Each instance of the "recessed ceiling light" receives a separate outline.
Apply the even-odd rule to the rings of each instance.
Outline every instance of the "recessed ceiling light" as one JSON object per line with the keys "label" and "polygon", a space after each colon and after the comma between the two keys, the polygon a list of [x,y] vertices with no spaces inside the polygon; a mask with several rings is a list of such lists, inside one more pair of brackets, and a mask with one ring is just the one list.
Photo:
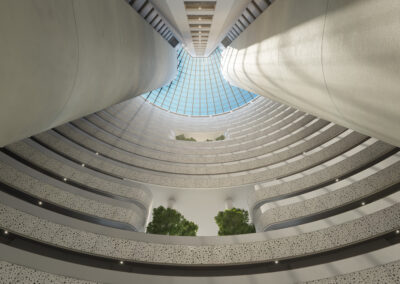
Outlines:
{"label": "recessed ceiling light", "polygon": [[41,206],[43,204],[42,201],[39,201],[38,204],[39,205]]}

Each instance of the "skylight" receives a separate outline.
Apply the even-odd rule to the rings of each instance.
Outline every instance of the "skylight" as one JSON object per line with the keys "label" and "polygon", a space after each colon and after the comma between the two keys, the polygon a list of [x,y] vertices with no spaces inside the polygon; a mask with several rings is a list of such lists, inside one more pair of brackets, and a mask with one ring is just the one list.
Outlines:
{"label": "skylight", "polygon": [[181,48],[177,51],[178,57],[178,70],[176,78],[169,84],[159,89],[146,93],[142,95],[146,100],[166,110],[180,114],[198,116],[203,116],[219,114],[231,111],[243,105],[256,98],[257,95],[231,85],[223,78],[221,71],[221,51],[218,47],[209,57],[192,57],[185,49]]}

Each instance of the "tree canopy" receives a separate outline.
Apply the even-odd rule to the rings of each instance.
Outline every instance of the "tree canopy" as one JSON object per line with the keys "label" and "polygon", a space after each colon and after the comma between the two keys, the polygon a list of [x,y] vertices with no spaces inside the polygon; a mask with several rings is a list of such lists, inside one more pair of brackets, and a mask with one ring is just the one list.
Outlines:
{"label": "tree canopy", "polygon": [[243,209],[233,208],[231,209],[227,209],[224,211],[219,211],[217,216],[214,218],[219,228],[218,234],[219,236],[228,235],[233,235],[251,233],[255,233],[255,228],[253,224],[249,224],[249,220],[248,211]]}
{"label": "tree canopy", "polygon": [[166,208],[162,206],[153,209],[153,220],[148,224],[147,229],[147,233],[167,235],[188,236],[196,236],[197,231],[199,227],[195,223],[187,220],[182,214],[175,210],[170,208]]}
{"label": "tree canopy", "polygon": [[186,135],[182,134],[181,135],[177,135],[176,138],[176,140],[186,141],[197,142],[196,139],[195,139],[192,137],[188,138],[184,136]]}

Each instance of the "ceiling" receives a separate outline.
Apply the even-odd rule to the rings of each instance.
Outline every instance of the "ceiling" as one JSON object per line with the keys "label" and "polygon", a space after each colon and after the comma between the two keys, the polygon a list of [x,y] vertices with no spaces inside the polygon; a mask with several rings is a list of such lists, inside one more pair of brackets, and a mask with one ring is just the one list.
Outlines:
{"label": "ceiling", "polygon": [[208,57],[222,41],[246,8],[252,1],[248,0],[225,0],[207,1],[175,0],[150,0],[151,3],[167,21],[168,23],[176,33],[177,38],[181,41],[183,47],[194,57]]}

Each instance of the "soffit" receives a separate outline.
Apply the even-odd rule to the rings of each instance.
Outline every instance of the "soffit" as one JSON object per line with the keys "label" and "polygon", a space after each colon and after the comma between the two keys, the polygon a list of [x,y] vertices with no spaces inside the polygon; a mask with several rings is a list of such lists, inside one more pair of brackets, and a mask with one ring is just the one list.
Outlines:
{"label": "soffit", "polygon": [[251,0],[218,0],[214,1],[170,0],[151,0],[151,2],[168,21],[178,33],[184,47],[193,57],[206,57],[210,55],[220,43],[249,4]]}

